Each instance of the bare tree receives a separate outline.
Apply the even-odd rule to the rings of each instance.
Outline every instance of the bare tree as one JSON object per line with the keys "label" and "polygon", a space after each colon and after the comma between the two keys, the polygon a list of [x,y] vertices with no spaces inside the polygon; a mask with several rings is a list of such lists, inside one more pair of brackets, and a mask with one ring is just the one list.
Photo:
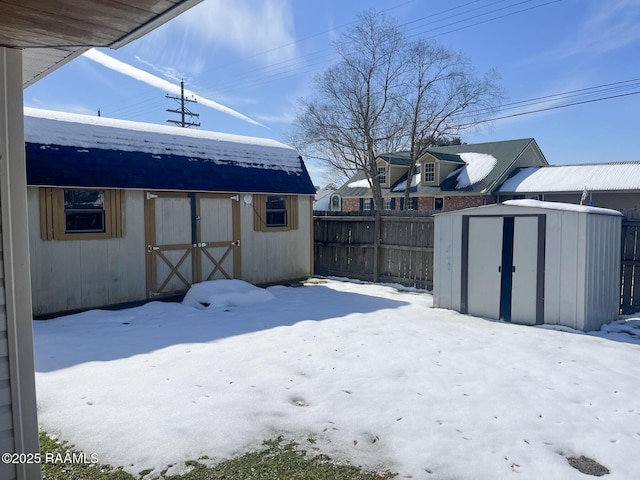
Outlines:
{"label": "bare tree", "polygon": [[497,81],[497,74],[492,71],[481,77],[477,77],[471,64],[461,53],[450,50],[433,41],[418,40],[408,45],[406,56],[411,59],[412,67],[404,79],[405,91],[401,98],[401,102],[398,106],[405,120],[408,148],[410,152],[408,174],[404,195],[405,208],[409,207],[410,188],[416,169],[417,162],[431,146],[438,143],[441,139],[458,135],[463,131],[474,127],[476,121],[486,118],[502,99],[503,92]]}
{"label": "bare tree", "polygon": [[302,150],[311,149],[332,168],[350,176],[357,170],[364,171],[371,187],[376,209],[382,210],[382,195],[376,163],[377,155],[384,151],[393,151],[398,146],[403,126],[398,123],[396,106],[402,89],[401,79],[406,62],[399,53],[403,48],[404,37],[393,20],[385,15],[368,12],[360,15],[358,24],[334,44],[340,59],[338,63],[315,78],[316,96],[301,101],[300,110],[296,120],[297,132],[295,144]]}
{"label": "bare tree", "polygon": [[334,44],[340,61],[314,79],[315,95],[301,101],[295,124],[294,143],[307,157],[307,152],[322,160],[333,170],[348,178],[358,171],[363,171],[370,184],[376,210],[383,210],[382,193],[376,160],[380,154],[404,149],[411,152],[409,174],[405,196],[405,207],[409,204],[409,189],[417,161],[424,153],[428,145],[440,138],[460,134],[463,125],[499,101],[501,91],[491,73],[477,79],[469,62],[459,53],[453,52],[434,42],[421,40],[409,42],[394,20],[386,15],[370,11],[361,14],[355,27]]}

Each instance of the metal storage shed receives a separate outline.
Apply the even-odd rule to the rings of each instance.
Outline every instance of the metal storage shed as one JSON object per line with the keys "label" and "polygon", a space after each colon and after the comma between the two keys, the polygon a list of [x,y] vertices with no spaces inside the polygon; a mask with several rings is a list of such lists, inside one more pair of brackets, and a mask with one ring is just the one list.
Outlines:
{"label": "metal storage shed", "polygon": [[618,317],[620,299],[619,279],[620,257],[621,213],[607,209],[532,200],[513,200],[502,203],[435,215],[434,270],[434,306],[479,316],[529,325],[542,324],[562,325],[584,331],[596,330]]}

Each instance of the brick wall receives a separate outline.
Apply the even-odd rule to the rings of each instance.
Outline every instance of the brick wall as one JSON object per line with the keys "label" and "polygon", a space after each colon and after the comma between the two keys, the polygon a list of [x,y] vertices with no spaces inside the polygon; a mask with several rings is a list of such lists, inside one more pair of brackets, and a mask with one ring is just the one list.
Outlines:
{"label": "brick wall", "polygon": [[448,211],[459,210],[467,208],[481,206],[485,204],[485,197],[481,196],[448,196],[444,198],[444,207],[443,211]]}
{"label": "brick wall", "polygon": [[[492,196],[486,196],[476,195],[474,196],[449,196],[439,197],[444,199],[444,207],[442,211],[450,211],[479,206],[489,203],[495,203],[495,198]],[[353,211],[358,211],[360,207],[360,198],[348,198],[342,197],[342,211],[348,212]],[[423,210],[430,211],[434,210],[434,197],[418,197],[418,210]],[[395,197],[395,210],[400,210],[400,197]]]}
{"label": "brick wall", "polygon": [[358,211],[359,209],[360,204],[359,202],[359,198],[347,198],[343,197],[342,200],[342,211],[348,212],[351,211]]}

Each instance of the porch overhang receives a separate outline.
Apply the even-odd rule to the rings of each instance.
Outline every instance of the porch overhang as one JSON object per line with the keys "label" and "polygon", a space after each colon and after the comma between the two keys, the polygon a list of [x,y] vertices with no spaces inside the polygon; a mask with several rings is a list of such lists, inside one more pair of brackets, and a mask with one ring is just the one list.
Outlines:
{"label": "porch overhang", "polygon": [[0,5],[0,47],[23,49],[23,89],[92,47],[119,48],[149,32],[200,2],[201,0],[125,0],[116,3],[99,0],[58,0],[54,2],[45,0],[1,0]]}

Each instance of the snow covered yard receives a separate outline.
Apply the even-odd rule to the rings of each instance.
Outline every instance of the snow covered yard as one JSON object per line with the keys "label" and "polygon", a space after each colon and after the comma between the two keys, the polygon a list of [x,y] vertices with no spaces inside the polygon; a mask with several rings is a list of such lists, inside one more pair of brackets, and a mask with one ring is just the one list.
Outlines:
{"label": "snow covered yard", "polygon": [[259,447],[262,441],[281,434],[342,461],[399,473],[399,478],[496,480],[501,479],[590,479],[569,465],[566,458],[585,455],[609,468],[608,480],[640,478],[640,466],[635,457],[640,446],[640,385],[636,374],[640,359],[640,319],[626,318],[592,334],[506,324],[431,308],[433,298],[427,293],[400,291],[393,287],[318,279],[302,288],[271,287],[265,291],[237,281],[215,281],[191,293],[182,304],[153,303],[122,311],[95,311],[34,323],[39,425],[89,454],[98,452],[100,462],[123,466],[133,474],[152,467],[156,473],[172,463],[185,468],[182,462],[206,455],[217,461]]}

